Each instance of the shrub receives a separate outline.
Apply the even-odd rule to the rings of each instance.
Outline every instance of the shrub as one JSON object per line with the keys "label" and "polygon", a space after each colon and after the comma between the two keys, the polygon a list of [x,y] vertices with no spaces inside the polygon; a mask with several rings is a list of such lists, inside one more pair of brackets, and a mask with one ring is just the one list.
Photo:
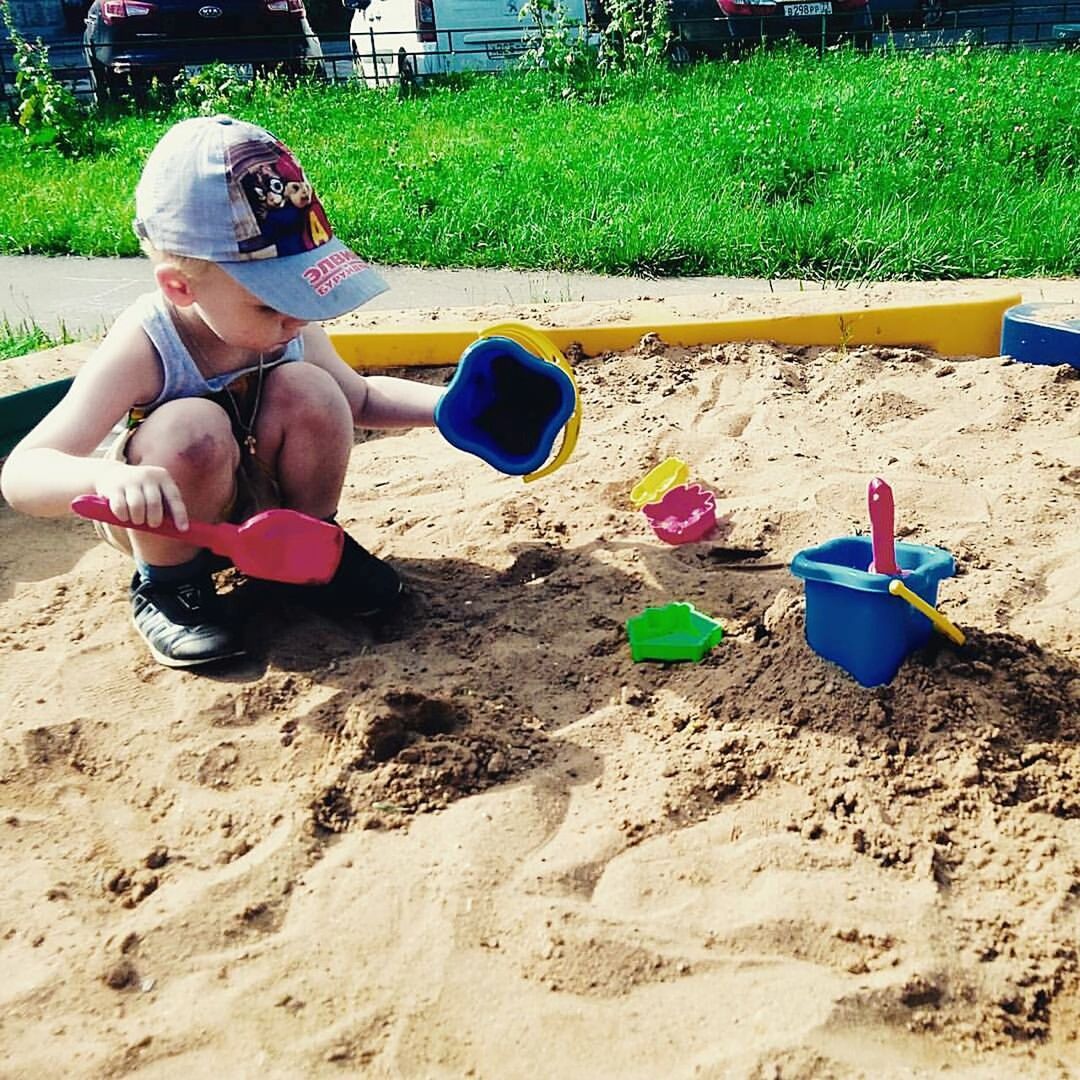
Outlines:
{"label": "shrub", "polygon": [[528,69],[541,69],[561,75],[582,76],[595,67],[586,38],[586,28],[576,21],[568,19],[565,6],[557,0],[527,0],[520,10],[520,19],[534,23],[538,30],[533,47],[523,57],[523,66]]}
{"label": "shrub", "polygon": [[241,78],[234,66],[222,63],[211,63],[192,73],[182,73],[177,78],[172,89],[175,95],[175,101],[181,112],[185,114],[212,116],[219,113],[229,113],[249,100],[252,94],[252,80]]}
{"label": "shrub", "polygon": [[14,50],[16,107],[14,120],[30,145],[52,147],[72,156],[88,152],[92,147],[92,135],[87,124],[87,113],[71,91],[55,78],[50,65],[48,48],[39,37],[33,43],[26,40],[15,25],[9,0],[0,0],[0,11]]}
{"label": "shrub", "polygon": [[637,70],[665,61],[671,35],[670,22],[670,0],[604,0],[603,7],[604,16],[600,30],[599,62],[601,66],[625,70]]}

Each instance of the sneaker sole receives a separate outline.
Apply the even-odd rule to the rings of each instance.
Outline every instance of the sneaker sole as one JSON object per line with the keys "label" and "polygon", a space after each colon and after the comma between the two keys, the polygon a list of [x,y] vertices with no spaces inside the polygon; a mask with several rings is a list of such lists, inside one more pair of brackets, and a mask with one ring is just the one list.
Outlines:
{"label": "sneaker sole", "polygon": [[338,609],[333,603],[321,603],[304,598],[304,592],[307,586],[285,586],[296,591],[287,594],[298,606],[315,614],[333,618],[372,618],[397,610],[402,596],[405,592],[404,583],[399,580],[397,591],[391,602],[375,608],[359,610],[345,606]]}
{"label": "sneaker sole", "polygon": [[245,648],[240,647],[233,651],[223,653],[210,657],[187,659],[171,658],[159,652],[143,635],[133,620],[133,624],[140,639],[157,662],[166,667],[177,669],[194,667],[217,663],[221,661],[246,656],[247,652]]}

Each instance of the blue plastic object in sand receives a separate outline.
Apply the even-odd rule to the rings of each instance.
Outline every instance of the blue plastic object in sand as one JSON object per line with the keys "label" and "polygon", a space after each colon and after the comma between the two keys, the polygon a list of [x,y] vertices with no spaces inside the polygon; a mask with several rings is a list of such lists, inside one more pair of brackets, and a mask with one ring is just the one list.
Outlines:
{"label": "blue plastic object in sand", "polygon": [[[580,407],[572,370],[560,351],[541,333],[521,324],[503,324],[486,331],[464,350],[452,380],[435,408],[435,423],[445,439],[455,447],[478,456],[503,473],[524,476],[527,482],[554,471],[568,458],[576,441],[580,418]],[[564,431],[562,444],[556,458],[543,469],[559,431]]]}
{"label": "blue plastic object in sand", "polygon": [[1045,302],[1012,306],[1004,313],[1001,342],[1001,353],[1022,362],[1051,365],[1069,364],[1080,369],[1080,307],[1076,304]]}
{"label": "blue plastic object in sand", "polygon": [[[860,536],[836,538],[797,553],[790,565],[791,572],[804,580],[806,601],[805,633],[809,645],[821,656],[839,665],[864,686],[875,686],[891,682],[905,658],[927,641],[932,629],[931,621],[903,599],[890,593],[890,584],[895,578],[867,571],[873,556],[871,539]],[[955,573],[953,556],[939,548],[900,542],[895,543],[895,557],[906,587],[931,607],[935,606],[939,582]]]}

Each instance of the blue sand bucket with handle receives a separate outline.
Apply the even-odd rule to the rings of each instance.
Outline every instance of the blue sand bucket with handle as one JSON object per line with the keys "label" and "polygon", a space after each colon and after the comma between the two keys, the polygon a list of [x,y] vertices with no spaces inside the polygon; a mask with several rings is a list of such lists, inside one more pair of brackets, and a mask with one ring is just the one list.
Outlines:
{"label": "blue sand bucket with handle", "polygon": [[[850,536],[838,538],[798,552],[789,566],[793,574],[804,580],[806,603],[805,629],[807,642],[815,652],[841,667],[867,688],[891,682],[905,658],[928,641],[932,628],[931,620],[902,598],[890,593],[891,576],[867,571],[874,556],[870,537]],[[930,606],[935,606],[939,582],[955,573],[953,556],[941,548],[897,542],[894,553],[905,586]]]}
{"label": "blue sand bucket with handle", "polygon": [[[575,445],[580,424],[581,407],[573,372],[567,360],[546,335],[522,323],[505,323],[485,330],[464,350],[455,373],[435,408],[435,424],[449,444],[478,456],[503,473],[523,476],[526,482],[551,474],[567,460]],[[549,456],[560,431],[563,439],[559,450],[549,462]]]}

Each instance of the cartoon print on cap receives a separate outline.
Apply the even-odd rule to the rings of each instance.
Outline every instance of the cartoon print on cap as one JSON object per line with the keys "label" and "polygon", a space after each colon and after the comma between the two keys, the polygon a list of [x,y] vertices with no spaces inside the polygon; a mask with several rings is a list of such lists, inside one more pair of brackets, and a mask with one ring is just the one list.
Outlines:
{"label": "cartoon print on cap", "polygon": [[241,250],[255,257],[297,255],[314,249],[328,242],[333,234],[322,206],[303,170],[282,143],[249,142],[229,148],[227,162],[233,185],[238,182],[253,220],[245,222],[245,238],[239,241]]}

